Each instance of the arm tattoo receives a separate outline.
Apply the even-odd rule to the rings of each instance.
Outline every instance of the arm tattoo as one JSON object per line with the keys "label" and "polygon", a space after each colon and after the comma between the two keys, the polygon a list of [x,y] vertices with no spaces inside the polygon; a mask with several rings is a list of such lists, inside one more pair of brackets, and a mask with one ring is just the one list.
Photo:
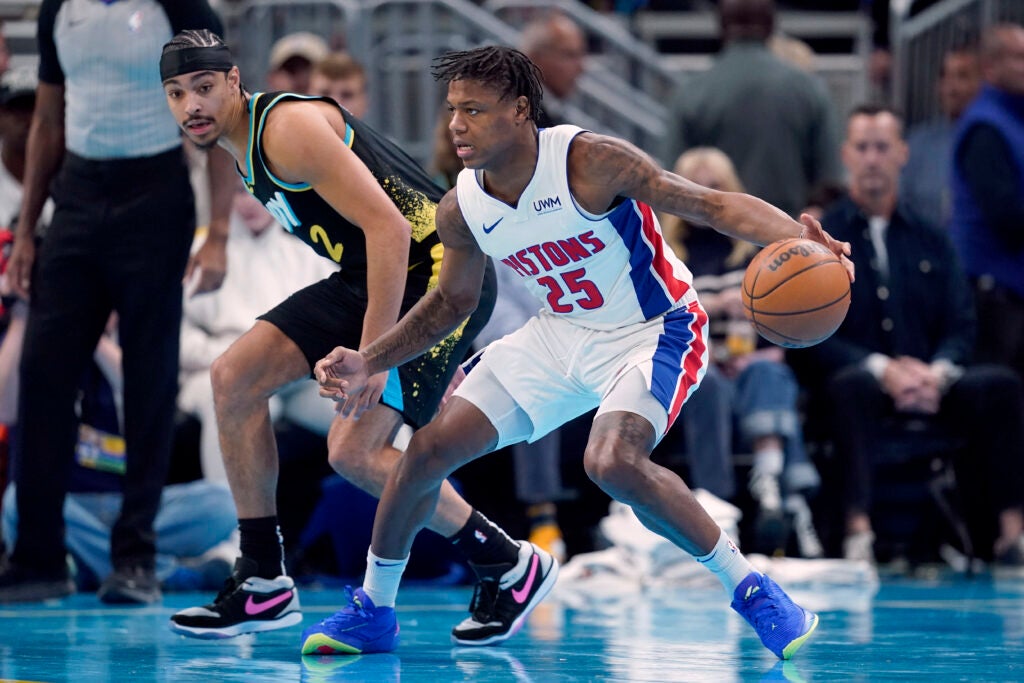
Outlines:
{"label": "arm tattoo", "polygon": [[394,327],[371,344],[363,352],[367,363],[367,367],[371,374],[400,365],[420,355],[438,343],[454,330],[465,316],[454,306],[443,297],[438,289],[434,289],[422,298]]}

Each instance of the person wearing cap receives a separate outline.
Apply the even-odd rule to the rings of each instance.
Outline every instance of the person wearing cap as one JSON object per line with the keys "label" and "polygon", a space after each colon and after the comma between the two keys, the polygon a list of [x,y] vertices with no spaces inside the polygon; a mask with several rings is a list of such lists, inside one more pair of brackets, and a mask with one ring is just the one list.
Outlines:
{"label": "person wearing cap", "polygon": [[[183,278],[186,274],[197,292],[217,287],[225,271],[224,238],[231,201],[230,158],[219,152],[209,154],[212,215],[208,240],[190,261],[189,254],[196,223],[194,201],[180,133],[164,106],[155,60],[163,43],[182,27],[223,28],[207,0],[123,0],[111,3],[86,0],[42,0],[38,14],[39,82],[28,140],[23,202],[7,274],[14,293],[30,301],[24,350],[20,365],[19,442],[13,463],[18,495],[18,536],[9,557],[0,562],[0,603],[58,598],[71,592],[62,509],[78,434],[75,404],[78,383],[112,311],[119,313],[119,339],[123,350],[125,467],[123,504],[113,529],[110,550],[113,572],[103,580],[98,595],[103,602],[150,604],[162,598],[155,570],[155,519],[170,461],[177,385]],[[37,244],[35,226],[51,190],[56,210],[46,233]]]}
{"label": "person wearing cap", "polygon": [[[17,360],[20,356],[19,348],[27,316],[27,304],[24,300],[12,295],[5,274],[13,237],[13,228],[21,206],[28,132],[35,100],[36,77],[31,70],[19,69],[0,74],[0,321],[6,322],[6,328],[0,329],[0,428],[12,428],[17,419],[16,408],[18,384],[17,379]],[[7,479],[6,472],[0,470],[0,494]],[[52,205],[48,204],[48,213],[52,211]]]}
{"label": "person wearing cap", "polygon": [[286,35],[276,41],[271,48],[266,79],[268,91],[283,91],[301,94],[311,94],[310,85],[314,65],[327,57],[329,50],[327,43],[321,37],[309,32],[294,32]]}

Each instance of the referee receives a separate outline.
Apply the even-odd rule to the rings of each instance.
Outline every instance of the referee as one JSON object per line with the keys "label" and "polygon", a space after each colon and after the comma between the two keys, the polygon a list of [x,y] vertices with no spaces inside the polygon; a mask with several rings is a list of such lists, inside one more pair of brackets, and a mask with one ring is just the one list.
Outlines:
{"label": "referee", "polygon": [[[157,65],[162,46],[177,31],[191,27],[222,31],[221,22],[205,0],[42,0],[38,21],[39,83],[28,143],[23,205],[8,273],[15,292],[30,301],[19,394],[20,430],[15,442],[13,479],[17,485],[18,533],[10,558],[0,564],[0,602],[35,601],[64,596],[74,590],[65,561],[63,503],[77,439],[76,388],[112,310],[119,315],[119,340],[123,349],[125,465],[123,503],[110,540],[113,574],[103,578],[99,598],[112,603],[153,603],[162,597],[154,571],[155,543],[153,524],[169,464],[177,379],[183,278],[195,227],[195,207],[184,153],[176,123],[166,110]],[[218,287],[225,270],[224,246],[232,176],[228,155],[210,156],[212,205],[211,238],[189,267],[200,291]],[[56,206],[51,225],[41,240],[33,233],[45,200],[51,194]]]}

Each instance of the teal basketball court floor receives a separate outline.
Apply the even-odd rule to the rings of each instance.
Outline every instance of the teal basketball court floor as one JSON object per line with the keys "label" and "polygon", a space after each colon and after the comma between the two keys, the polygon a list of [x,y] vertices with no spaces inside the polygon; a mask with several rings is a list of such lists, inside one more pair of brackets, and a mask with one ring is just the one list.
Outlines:
{"label": "teal basketball court floor", "polygon": [[[1024,681],[1024,580],[949,577],[934,580],[884,579],[878,588],[805,587],[791,589],[794,598],[819,612],[821,621],[817,631],[791,662],[782,663],[761,646],[751,629],[728,606],[723,592],[711,589],[657,589],[604,600],[596,594],[591,604],[568,606],[553,597],[541,604],[518,635],[500,647],[452,648],[447,637],[452,625],[463,618],[472,588],[410,587],[399,592],[399,609],[402,643],[395,653],[345,657],[301,657],[298,650],[301,627],[219,641],[192,640],[173,634],[166,625],[173,610],[209,600],[207,594],[168,594],[159,607],[111,608],[87,593],[44,605],[0,606],[0,679],[30,681],[164,682],[275,681],[362,681],[388,683],[460,681],[487,682],[628,681]],[[338,606],[344,595],[340,590],[301,590],[305,626],[321,619]]]}

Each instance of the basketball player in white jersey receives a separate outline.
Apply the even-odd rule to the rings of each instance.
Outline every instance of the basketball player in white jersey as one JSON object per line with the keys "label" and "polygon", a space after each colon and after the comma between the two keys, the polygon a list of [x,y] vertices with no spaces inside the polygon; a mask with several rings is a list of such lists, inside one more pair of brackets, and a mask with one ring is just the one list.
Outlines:
{"label": "basketball player in white jersey", "polygon": [[[513,268],[544,306],[526,326],[488,346],[438,418],[418,432],[386,485],[375,520],[367,577],[347,608],[306,631],[304,651],[337,652],[393,649],[398,644],[394,602],[412,540],[437,505],[439,486],[452,471],[479,456],[522,440],[535,440],[571,418],[598,407],[583,461],[588,474],[607,494],[629,505],[646,526],[678,545],[715,573],[730,594],[733,608],[751,623],[766,648],[788,660],[817,626],[818,616],[796,605],[771,579],[755,571],[677,475],[648,458],[704,375],[707,359],[707,318],[691,285],[691,273],[665,242],[654,212],[664,211],[761,245],[798,235],[821,242],[840,257],[853,278],[847,244],[834,241],[811,216],[798,222],[753,196],[709,190],[666,171],[629,143],[569,126],[536,129],[542,92],[536,67],[520,52],[506,47],[488,47],[442,56],[435,65],[435,77],[447,83],[452,136],[465,168],[438,207],[437,229],[446,248],[438,285],[385,334],[359,352],[338,347],[315,366],[322,394],[342,402],[343,413],[369,377],[419,354],[441,338],[475,307],[487,254],[501,267]],[[455,643],[489,644],[510,638],[553,585],[557,567],[522,544],[519,564],[496,569],[492,582],[482,582],[468,618],[452,630]]]}

